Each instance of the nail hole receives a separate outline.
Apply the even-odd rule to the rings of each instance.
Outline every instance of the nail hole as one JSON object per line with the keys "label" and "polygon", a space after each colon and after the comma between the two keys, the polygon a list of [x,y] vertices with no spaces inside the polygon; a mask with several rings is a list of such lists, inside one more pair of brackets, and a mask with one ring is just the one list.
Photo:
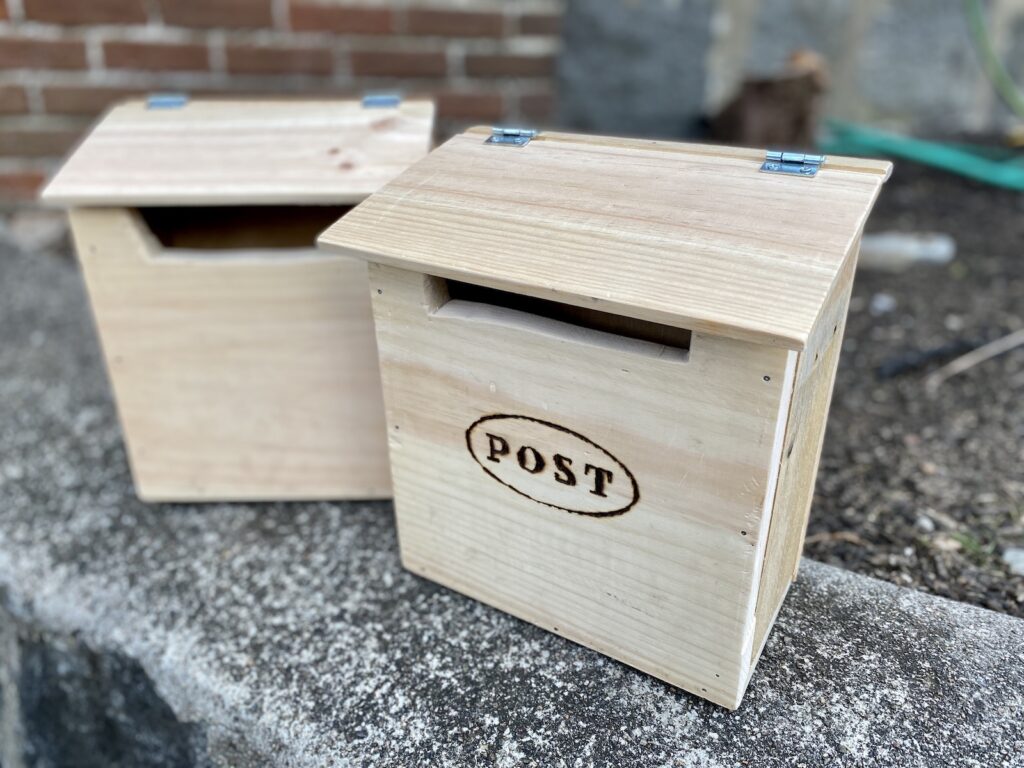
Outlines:
{"label": "nail hole", "polygon": [[762,377],[765,382],[769,382],[771,381],[771,377],[769,375],[766,375]]}
{"label": "nail hole", "polygon": [[377,293],[378,295],[382,295],[383,292],[382,289],[377,289]]}
{"label": "nail hole", "polygon": [[747,531],[745,530],[741,530],[741,535],[745,536],[747,535]]}

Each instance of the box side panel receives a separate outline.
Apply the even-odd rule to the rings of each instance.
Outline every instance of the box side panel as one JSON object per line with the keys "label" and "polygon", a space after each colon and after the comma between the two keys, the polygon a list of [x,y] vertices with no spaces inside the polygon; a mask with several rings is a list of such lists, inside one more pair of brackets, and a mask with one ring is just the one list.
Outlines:
{"label": "box side panel", "polygon": [[744,647],[750,638],[749,613],[758,578],[758,547],[787,351],[693,333],[689,352],[636,343],[525,312],[505,312],[486,303],[450,301],[443,280],[373,264],[370,273],[387,413],[402,561],[415,572],[593,648],[725,706],[736,707],[746,682]]}
{"label": "box side panel", "polygon": [[138,492],[144,499],[156,501],[387,497],[390,493],[383,410],[364,264],[313,251],[216,251],[162,250],[135,211],[123,209],[82,209],[71,212],[72,227],[118,407]]}
{"label": "box side panel", "polygon": [[812,333],[810,347],[800,354],[779,473],[779,481],[772,514],[757,604],[751,670],[760,654],[767,636],[798,567],[809,515],[846,320],[856,258],[852,257],[842,273]]}

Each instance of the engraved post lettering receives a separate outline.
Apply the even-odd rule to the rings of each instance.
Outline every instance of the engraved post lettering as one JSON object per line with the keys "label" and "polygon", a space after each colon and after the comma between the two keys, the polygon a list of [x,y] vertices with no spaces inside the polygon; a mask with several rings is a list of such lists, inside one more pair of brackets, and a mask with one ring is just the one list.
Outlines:
{"label": "engraved post lettering", "polygon": [[552,508],[590,517],[611,517],[623,514],[633,508],[640,499],[640,491],[635,477],[623,463],[606,449],[579,433],[551,422],[522,415],[496,414],[479,418],[466,430],[465,439],[470,455],[489,477],[525,499]]}
{"label": "engraved post lettering", "polygon": [[572,461],[570,458],[556,453],[552,459],[556,468],[554,479],[563,485],[572,486],[576,486],[576,479],[575,475],[571,469]]}
{"label": "engraved post lettering", "polygon": [[584,474],[589,476],[592,469],[594,472],[594,487],[590,492],[596,496],[606,497],[605,488],[606,483],[610,484],[613,480],[613,472],[609,470],[588,463],[585,465]]}
{"label": "engraved post lettering", "polygon": [[489,453],[487,457],[488,460],[496,463],[500,461],[500,457],[508,454],[510,450],[509,444],[504,438],[490,433],[486,433],[489,445]]}
{"label": "engraved post lettering", "polygon": [[546,462],[542,455],[534,447],[523,445],[517,452],[517,458],[520,467],[531,474],[536,474],[540,472],[545,468]]}

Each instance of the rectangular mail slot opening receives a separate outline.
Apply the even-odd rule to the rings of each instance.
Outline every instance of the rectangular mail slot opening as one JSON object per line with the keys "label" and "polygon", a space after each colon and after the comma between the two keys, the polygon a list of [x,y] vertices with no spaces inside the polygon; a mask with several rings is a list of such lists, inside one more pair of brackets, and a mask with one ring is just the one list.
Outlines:
{"label": "rectangular mail slot opening", "polygon": [[442,317],[452,317],[517,327],[564,338],[580,343],[614,348],[680,362],[687,360],[692,336],[691,330],[602,311],[453,280],[437,280],[437,292],[442,301],[433,314]]}
{"label": "rectangular mail slot opening", "polygon": [[262,206],[148,207],[136,209],[152,234],[164,248],[197,250],[278,249],[312,248],[318,234],[350,210],[352,206],[309,206],[263,205]]}

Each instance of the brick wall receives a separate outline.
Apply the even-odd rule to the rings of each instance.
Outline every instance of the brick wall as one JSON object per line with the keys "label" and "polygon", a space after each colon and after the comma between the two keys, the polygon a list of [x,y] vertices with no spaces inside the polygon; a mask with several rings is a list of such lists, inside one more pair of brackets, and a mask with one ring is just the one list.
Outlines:
{"label": "brick wall", "polygon": [[437,100],[440,138],[468,124],[514,122],[542,125],[549,119],[553,102],[553,72],[563,0],[0,0],[0,203],[32,199],[46,175],[94,119],[112,101],[159,90],[183,91],[194,94],[270,94],[356,95],[369,90],[399,90],[409,95],[429,94]]}

